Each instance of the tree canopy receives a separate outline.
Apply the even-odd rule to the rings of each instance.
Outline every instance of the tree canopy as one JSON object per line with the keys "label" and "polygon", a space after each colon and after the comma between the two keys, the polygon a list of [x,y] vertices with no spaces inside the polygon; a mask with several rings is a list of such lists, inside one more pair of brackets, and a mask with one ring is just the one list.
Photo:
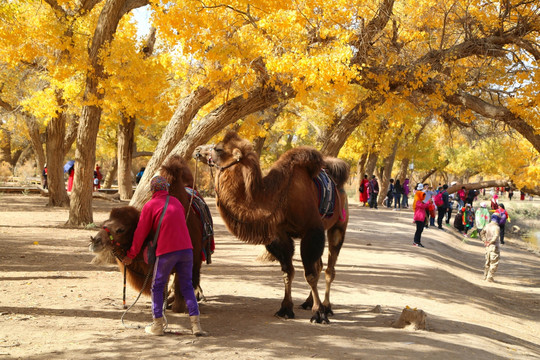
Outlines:
{"label": "tree canopy", "polygon": [[[144,176],[131,202],[139,207],[145,200],[149,178],[166,158],[175,152],[187,158],[198,144],[210,141],[232,125],[262,147],[263,161],[270,162],[280,153],[293,145],[308,144],[321,149],[325,154],[342,156],[363,170],[404,174],[411,162],[416,172],[431,173],[465,182],[473,176],[510,180],[518,187],[534,188],[540,186],[539,58],[539,3],[527,1],[486,2],[468,0],[407,2],[390,0],[270,1],[195,1],[95,0],[50,0],[20,2],[0,1],[0,58],[2,119],[13,113],[36,122],[44,133],[49,123],[79,124],[75,147],[76,181],[71,203],[70,223],[91,223],[91,178],[96,156],[98,132],[113,134],[132,124],[134,129],[124,133],[137,144],[157,144]],[[156,29],[155,50],[137,36],[137,27],[131,10],[145,5],[152,25]],[[66,131],[61,138],[71,147]],[[140,137],[151,133],[151,142]]]}

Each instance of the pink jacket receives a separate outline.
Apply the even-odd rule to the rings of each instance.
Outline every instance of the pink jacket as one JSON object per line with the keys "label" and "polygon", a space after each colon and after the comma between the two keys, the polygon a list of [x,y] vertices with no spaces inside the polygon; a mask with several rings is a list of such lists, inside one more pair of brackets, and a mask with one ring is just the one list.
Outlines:
{"label": "pink jacket", "polygon": [[429,203],[425,203],[422,201],[417,201],[416,204],[413,220],[416,221],[425,221],[426,213],[426,209],[428,209],[429,205]]}
{"label": "pink jacket", "polygon": [[[187,249],[192,249],[191,241],[185,219],[185,212],[183,207],[179,200],[170,195],[168,205],[161,226],[158,238],[158,243],[156,251],[157,256],[176,251]],[[152,195],[152,199],[146,203],[142,209],[139,221],[134,236],[132,245],[126,256],[132,259],[135,258],[140,251],[144,241],[150,233],[154,234],[157,228],[168,193],[167,191],[157,191]]]}

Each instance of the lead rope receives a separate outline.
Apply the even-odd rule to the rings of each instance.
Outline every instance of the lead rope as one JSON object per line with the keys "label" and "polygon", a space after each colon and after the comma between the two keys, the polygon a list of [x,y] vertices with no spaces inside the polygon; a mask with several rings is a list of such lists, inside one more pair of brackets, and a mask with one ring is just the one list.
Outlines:
{"label": "lead rope", "polygon": [[187,210],[186,217],[186,224],[189,217],[189,215],[191,211],[192,206],[196,188],[196,181],[198,174],[198,158],[196,161],[195,169],[195,173],[193,181],[193,192],[192,192],[190,201],[189,206]]}
{"label": "lead rope", "polygon": [[[124,318],[128,311],[136,304],[145,288],[149,278],[152,273],[153,267],[150,267],[145,277],[145,279],[142,287],[137,297],[133,303],[126,309],[122,315],[121,320],[123,327],[129,329],[139,329],[143,327],[139,325],[135,326],[129,326],[124,323]],[[126,270],[127,266],[125,264],[124,267],[124,297],[125,297],[126,281]],[[165,316],[165,312],[163,312],[163,317],[165,321],[165,329],[167,326],[167,321]],[[166,307],[166,302],[164,298],[164,307]],[[125,307],[125,298],[124,299],[124,309]]]}

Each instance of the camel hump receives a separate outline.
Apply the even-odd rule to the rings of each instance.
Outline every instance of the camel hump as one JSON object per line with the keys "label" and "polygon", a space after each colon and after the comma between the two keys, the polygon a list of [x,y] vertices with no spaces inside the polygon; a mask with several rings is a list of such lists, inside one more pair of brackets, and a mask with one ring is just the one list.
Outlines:
{"label": "camel hump", "polygon": [[305,169],[309,176],[313,178],[316,177],[324,166],[324,162],[322,154],[314,148],[303,146],[295,148],[288,151],[281,156],[276,165],[281,164],[286,164],[291,167],[301,167]]}
{"label": "camel hump", "polygon": [[182,187],[189,184],[193,185],[193,175],[185,159],[178,155],[173,155],[163,164],[160,169],[162,173],[171,183],[171,188],[174,182],[178,181],[182,181]]}
{"label": "camel hump", "polygon": [[331,157],[324,157],[324,166],[327,172],[332,178],[335,182],[338,188],[342,188],[347,180],[348,180],[349,176],[350,167],[348,163],[343,160],[337,158]]}
{"label": "camel hump", "polygon": [[109,220],[116,221],[125,225],[133,225],[136,227],[139,219],[140,213],[135,207],[129,206],[125,206],[123,207],[118,207],[112,209],[109,216]]}

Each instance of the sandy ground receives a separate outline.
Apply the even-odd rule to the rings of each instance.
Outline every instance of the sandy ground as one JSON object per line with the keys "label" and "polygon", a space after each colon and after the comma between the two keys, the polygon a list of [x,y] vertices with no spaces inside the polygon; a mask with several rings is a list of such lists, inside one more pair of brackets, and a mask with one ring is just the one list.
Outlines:
{"label": "sandy ground", "polygon": [[[277,263],[262,263],[255,260],[264,248],[241,243],[228,233],[211,202],[216,228],[216,251],[211,265],[203,265],[201,282],[207,299],[200,304],[202,327],[210,333],[208,337],[196,338],[190,334],[187,315],[168,312],[169,329],[165,337],[146,336],[143,329],[128,328],[147,325],[151,320],[149,298],[142,297],[125,318],[126,328],[122,325],[122,274],[113,266],[98,266],[89,264],[93,256],[88,250],[89,238],[96,230],[64,228],[69,210],[45,208],[46,199],[38,196],[0,195],[0,359],[154,359],[158,357],[184,359],[393,359],[539,359],[540,353],[540,258],[510,239],[503,248],[501,263],[493,284],[482,281],[483,247],[479,240],[472,239],[465,243],[448,228],[444,231],[430,228],[423,233],[424,250],[411,245],[414,230],[411,211],[370,210],[352,204],[348,233],[337,266],[337,275],[331,298],[335,314],[328,325],[310,323],[311,312],[295,308],[296,319],[285,320],[274,317],[284,294],[280,269]],[[427,330],[396,329],[391,326],[406,305],[427,312]],[[308,295],[299,257],[295,254],[296,278],[293,284],[293,296],[297,308]],[[122,204],[95,199],[94,222],[99,223],[106,219],[111,208]],[[132,303],[138,294],[132,289],[128,289],[128,304]],[[371,311],[377,304],[382,307],[381,313]]]}

